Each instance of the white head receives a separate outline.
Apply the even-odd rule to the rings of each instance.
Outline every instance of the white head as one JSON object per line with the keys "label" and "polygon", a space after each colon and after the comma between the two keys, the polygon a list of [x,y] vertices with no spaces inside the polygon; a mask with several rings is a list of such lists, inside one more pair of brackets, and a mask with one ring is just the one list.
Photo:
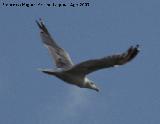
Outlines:
{"label": "white head", "polygon": [[99,91],[99,90],[96,85],[92,82],[90,82],[90,88],[97,91],[98,93]]}
{"label": "white head", "polygon": [[99,92],[99,90],[95,84],[95,82],[94,84],[91,80],[87,79],[85,80],[86,84],[85,82],[85,88],[87,88],[95,90],[98,92]]}

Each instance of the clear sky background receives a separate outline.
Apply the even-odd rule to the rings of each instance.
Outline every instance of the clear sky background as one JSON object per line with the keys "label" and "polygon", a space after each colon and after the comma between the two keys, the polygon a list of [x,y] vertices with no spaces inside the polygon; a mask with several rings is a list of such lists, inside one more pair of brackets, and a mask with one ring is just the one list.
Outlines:
{"label": "clear sky background", "polygon": [[[90,7],[49,7],[45,6],[25,7],[6,7],[0,4],[0,124],[159,124],[160,122],[160,13],[160,0],[101,0],[94,1],[88,0]],[[123,52],[133,45],[140,44],[141,48],[140,54],[131,62],[123,66],[103,70],[90,74],[89,77],[94,80],[100,89],[99,93],[95,91],[87,89],[82,89],[65,83],[57,78],[43,74],[36,69],[41,68],[54,68],[51,58],[47,50],[42,43],[39,34],[39,29],[34,21],[42,17],[48,29],[60,46],[64,47],[70,54],[74,62],[77,63],[87,59],[103,57],[109,55]],[[70,3],[70,2],[79,3],[78,0],[71,0],[68,2],[62,1],[62,3]],[[32,1],[27,0],[23,2],[39,3],[38,0]],[[54,1],[59,4],[59,0]],[[20,4],[21,0],[17,0]],[[44,1],[41,3],[48,3]]]}

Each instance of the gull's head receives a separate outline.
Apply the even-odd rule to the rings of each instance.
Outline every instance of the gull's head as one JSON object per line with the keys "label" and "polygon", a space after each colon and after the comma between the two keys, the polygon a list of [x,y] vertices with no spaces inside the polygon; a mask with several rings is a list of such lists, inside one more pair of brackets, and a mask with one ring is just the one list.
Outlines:
{"label": "gull's head", "polygon": [[99,88],[95,85],[95,83],[90,80],[86,78],[85,80],[86,84],[85,82],[85,87],[90,89],[97,90],[95,91],[99,92]]}
{"label": "gull's head", "polygon": [[90,82],[90,88],[97,91],[98,92],[99,92],[99,88],[96,88],[98,87],[94,84],[96,83]]}
{"label": "gull's head", "polygon": [[98,92],[99,92],[99,88],[95,85],[95,83],[87,78],[85,78],[85,83],[84,87],[87,88],[95,90]]}

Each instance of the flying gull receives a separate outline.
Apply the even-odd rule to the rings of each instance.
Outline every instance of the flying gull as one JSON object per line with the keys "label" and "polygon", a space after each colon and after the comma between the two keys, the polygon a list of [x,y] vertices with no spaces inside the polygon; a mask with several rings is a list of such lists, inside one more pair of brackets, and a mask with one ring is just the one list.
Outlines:
{"label": "flying gull", "polygon": [[99,91],[99,89],[95,84],[95,83],[88,78],[87,77],[86,75],[95,71],[106,68],[113,67],[120,65],[122,65],[132,60],[137,55],[139,51],[138,47],[140,46],[138,45],[134,46],[136,47],[131,46],[127,51],[121,54],[116,54],[102,58],[98,59],[94,59],[82,62],[78,64],[74,64],[71,59],[69,55],[64,49],[59,46],[51,36],[41,19],[38,21],[36,21],[37,24],[40,29],[40,35],[44,44],[48,49],[53,58],[55,64],[57,68],[58,69],[40,69],[42,72],[47,74],[55,76],[68,83],[71,84],[75,85],[81,88],[87,88]]}

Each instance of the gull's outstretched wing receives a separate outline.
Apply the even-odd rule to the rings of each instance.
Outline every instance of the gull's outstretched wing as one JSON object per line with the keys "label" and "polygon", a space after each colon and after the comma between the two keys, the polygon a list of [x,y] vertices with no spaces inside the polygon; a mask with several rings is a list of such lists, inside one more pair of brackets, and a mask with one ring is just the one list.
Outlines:
{"label": "gull's outstretched wing", "polygon": [[37,20],[36,22],[41,31],[40,34],[43,42],[48,49],[52,56],[57,67],[58,68],[62,68],[67,69],[72,67],[73,65],[73,63],[69,55],[65,50],[58,46],[54,40],[51,36],[46,27],[41,20],[41,18],[39,22]]}
{"label": "gull's outstretched wing", "polygon": [[68,72],[82,75],[85,75],[98,70],[105,68],[113,67],[117,65],[122,65],[130,61],[137,55],[139,51],[138,47],[140,46],[138,45],[135,47],[131,46],[127,51],[121,54],[114,55],[105,57],[100,59],[90,60],[83,62],[80,63],[74,66],[70,69],[69,68]]}

